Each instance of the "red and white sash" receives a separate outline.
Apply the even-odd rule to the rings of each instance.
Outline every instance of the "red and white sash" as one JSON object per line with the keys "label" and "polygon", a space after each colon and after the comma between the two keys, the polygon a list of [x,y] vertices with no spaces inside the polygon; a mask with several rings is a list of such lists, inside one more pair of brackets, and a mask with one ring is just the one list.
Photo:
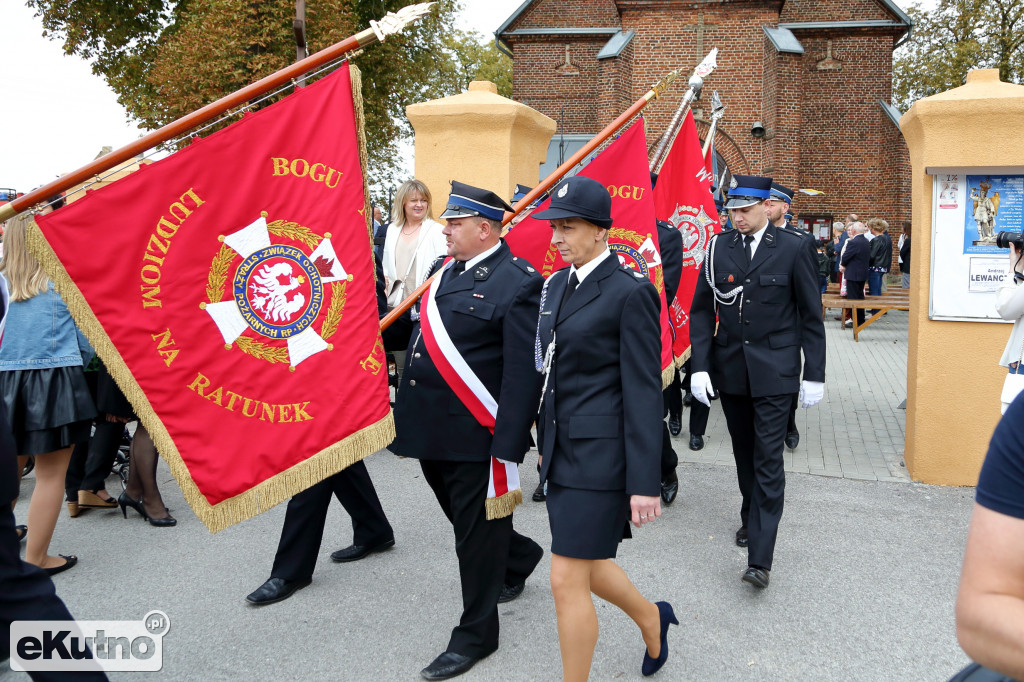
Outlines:
{"label": "red and white sash", "polygon": [[[449,336],[434,300],[444,273],[451,265],[453,258],[447,258],[422,299],[420,323],[425,346],[433,362],[443,379],[479,423],[490,430],[493,435],[497,410],[497,402],[463,357]],[[488,491],[486,502],[486,516],[488,520],[509,516],[522,500],[517,464],[491,457]]]}

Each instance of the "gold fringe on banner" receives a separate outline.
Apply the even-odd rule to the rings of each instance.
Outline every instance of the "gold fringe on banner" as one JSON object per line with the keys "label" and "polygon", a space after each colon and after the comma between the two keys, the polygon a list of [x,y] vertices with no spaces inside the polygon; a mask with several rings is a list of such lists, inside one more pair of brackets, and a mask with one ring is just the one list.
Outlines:
{"label": "gold fringe on banner", "polygon": [[668,367],[664,368],[661,374],[662,389],[663,391],[671,385],[673,381],[676,369],[675,363],[673,361]]}
{"label": "gold fringe on banner", "polygon": [[[171,437],[77,286],[72,280],[34,220],[29,227],[27,238],[28,249],[40,262],[64,300],[74,321],[89,340],[119,387],[132,405],[142,424],[150,434],[159,453],[164,458],[191,508],[211,532],[215,533],[267,510],[352,464],[386,447],[395,439],[395,428],[391,411],[383,418],[250,489],[236,496],[214,505],[209,504],[196,485]],[[360,79],[358,70],[352,67],[352,90],[364,179],[364,192],[368,234],[370,221],[366,173],[366,155]]]}
{"label": "gold fringe on banner", "polygon": [[493,520],[510,516],[514,511],[517,506],[523,503],[523,494],[521,489],[515,489],[498,497],[486,499],[485,504],[486,520]]}
{"label": "gold fringe on banner", "polygon": [[109,372],[132,405],[142,424],[149,432],[159,453],[165,460],[183,492],[185,499],[201,521],[214,533],[268,510],[292,496],[390,444],[395,436],[394,422],[390,411],[385,417],[243,493],[214,505],[210,504],[198,489],[172,439],[77,286],[71,279],[34,221],[29,228],[27,243],[29,250],[40,262],[64,300],[72,317],[93,346]]}
{"label": "gold fringe on banner", "polygon": [[691,349],[689,346],[686,351],[684,351],[682,355],[675,357],[674,361],[676,368],[682,368],[685,363],[687,362],[691,355]]}

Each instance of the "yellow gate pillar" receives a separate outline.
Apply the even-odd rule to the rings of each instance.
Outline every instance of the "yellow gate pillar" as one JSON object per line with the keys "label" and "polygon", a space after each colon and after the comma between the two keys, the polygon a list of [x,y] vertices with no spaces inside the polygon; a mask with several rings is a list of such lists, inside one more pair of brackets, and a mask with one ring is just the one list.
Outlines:
{"label": "yellow gate pillar", "polygon": [[1006,369],[997,365],[1011,331],[1006,324],[929,320],[929,284],[932,274],[933,176],[927,173],[928,168],[943,168],[1024,167],[1024,87],[999,81],[998,69],[970,71],[965,85],[916,102],[899,122],[908,147],[912,166],[913,219],[906,419],[906,463],[912,479],[926,483],[949,485],[975,485],[991,434],[999,418],[999,398]]}
{"label": "yellow gate pillar", "polygon": [[546,158],[548,145],[557,125],[554,120],[523,104],[497,95],[497,85],[488,81],[473,81],[466,92],[454,96],[407,106],[406,112],[415,133],[415,176],[427,185],[433,197],[433,212],[435,218],[442,213],[450,189],[449,182],[455,180],[493,191],[507,201],[511,198],[513,187],[518,183],[533,187],[539,182],[539,166]]}

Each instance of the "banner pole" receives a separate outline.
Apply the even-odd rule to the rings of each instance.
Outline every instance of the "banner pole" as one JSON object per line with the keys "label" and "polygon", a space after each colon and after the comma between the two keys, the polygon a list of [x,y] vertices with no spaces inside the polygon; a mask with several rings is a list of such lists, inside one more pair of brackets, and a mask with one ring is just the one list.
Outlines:
{"label": "banner pole", "polygon": [[[514,205],[512,211],[505,213],[501,224],[506,225],[519,213],[552,187],[570,170],[595,149],[614,134],[652,101],[660,97],[671,84],[681,73],[677,68],[665,76],[626,110],[599,132],[578,151],[551,173]],[[380,330],[386,329],[415,304],[431,285],[433,276],[424,282],[380,320]]]}
{"label": "banner pole", "polygon": [[300,61],[296,62],[241,89],[227,95],[95,160],[88,164],[10,202],[0,206],[0,221],[4,221],[24,211],[37,203],[77,185],[96,175],[112,168],[163,142],[172,139],[230,109],[243,104],[281,85],[352,51],[377,42],[384,42],[386,37],[401,32],[405,27],[426,15],[434,2],[406,6],[397,12],[390,12],[379,21],[370,21],[371,26]]}
{"label": "banner pole", "polygon": [[713,49],[696,68],[688,83],[689,87],[667,128],[665,133],[660,140],[650,159],[650,168],[652,172],[658,173],[668,155],[669,150],[673,144],[680,128],[685,114],[691,106],[693,99],[699,98],[703,87],[704,79],[712,73],[717,67],[717,47]]}

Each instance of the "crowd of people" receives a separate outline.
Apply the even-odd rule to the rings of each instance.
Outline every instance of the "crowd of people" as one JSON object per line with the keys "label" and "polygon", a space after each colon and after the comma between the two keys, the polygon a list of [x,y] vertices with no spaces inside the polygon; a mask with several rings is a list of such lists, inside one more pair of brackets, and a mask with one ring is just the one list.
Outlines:
{"label": "crowd of people", "polygon": [[[793,417],[798,407],[811,408],[824,396],[825,344],[819,295],[836,282],[851,301],[882,294],[895,249],[885,220],[851,215],[821,242],[789,225],[793,191],[761,176],[737,176],[727,204],[729,228],[713,238],[705,255],[690,312],[691,357],[666,390],[661,391],[659,294],[648,280],[620,262],[608,247],[611,197],[601,184],[580,176],[560,182],[547,209],[532,216],[550,223],[552,243],[568,266],[545,280],[529,262],[513,255],[500,235],[508,203],[491,191],[454,181],[440,223],[433,220],[430,190],[417,179],[401,184],[387,224],[378,208],[373,216],[378,312],[382,317],[428,280],[429,292],[385,334],[385,344],[403,368],[395,400],[396,437],[390,451],[419,461],[425,480],[454,531],[464,610],[443,651],[420,673],[426,680],[447,679],[464,673],[499,647],[498,604],[517,599],[544,554],[544,547],[514,529],[512,511],[519,498],[517,466],[536,445],[541,483],[533,498],[547,506],[551,535],[550,586],[555,606],[564,680],[587,680],[597,642],[598,619],[593,594],[619,608],[635,622],[643,644],[642,675],[653,675],[667,663],[669,628],[679,622],[669,601],[650,601],[614,560],[619,545],[635,528],[655,521],[679,493],[671,437],[681,434],[684,406],[690,406],[689,448],[701,450],[712,400],[719,399],[731,438],[740,500],[735,543],[748,551],[742,581],[761,591],[769,586],[786,487],[781,453],[800,442]],[[0,440],[2,454],[18,454],[18,474],[34,463],[35,480],[26,525],[13,528],[13,514],[0,514],[0,531],[25,544],[24,590],[58,617],[69,617],[47,580],[77,563],[75,554],[50,554],[49,543],[64,499],[71,519],[88,510],[135,510],[153,527],[176,525],[156,486],[157,449],[137,418],[131,406],[76,326],[56,289],[24,245],[30,215],[8,221],[0,270],[10,295],[0,353],[0,417],[12,427]],[[352,562],[394,546],[396,537],[364,464],[360,461],[290,499],[270,578],[246,599],[258,607],[286,600],[312,581],[331,495],[336,496],[352,519],[353,543],[331,554],[333,562]],[[1016,671],[1014,631],[992,631],[981,610],[1020,608],[996,600],[1010,580],[979,558],[1006,524],[996,512],[1020,516],[1003,491],[1007,476],[990,472],[1015,465],[990,463],[982,477],[998,492],[979,492],[958,610],[960,636],[966,650],[1000,669]],[[673,225],[659,225],[667,304],[678,291],[682,254]],[[1020,368],[1012,356],[1024,344],[1017,281],[1000,296],[1001,314],[1017,321],[1003,360],[1012,374]],[[119,497],[107,492],[106,481],[119,452],[129,438],[128,475]],[[910,224],[905,224],[895,247],[905,289],[909,286]],[[1009,452],[1010,431],[1001,426],[992,445]],[[441,363],[457,367],[458,381],[439,370]],[[1014,247],[1010,257],[1020,273],[1021,256]],[[17,485],[0,490],[17,501]]]}
{"label": "crowd of people", "polygon": [[[821,251],[823,272],[828,272],[830,283],[839,285],[840,296],[853,300],[865,300],[865,296],[880,296],[888,290],[886,276],[892,267],[894,252],[894,245],[887,220],[876,217],[863,222],[856,213],[849,213],[845,222],[833,221],[830,240],[825,242]],[[911,223],[904,220],[895,250],[903,290],[910,288],[910,275]],[[864,323],[865,308],[843,308],[835,319],[842,321],[845,327],[852,327],[855,316],[858,326]],[[822,293],[826,292],[828,283],[822,283]],[[869,309],[867,315],[876,312]]]}

